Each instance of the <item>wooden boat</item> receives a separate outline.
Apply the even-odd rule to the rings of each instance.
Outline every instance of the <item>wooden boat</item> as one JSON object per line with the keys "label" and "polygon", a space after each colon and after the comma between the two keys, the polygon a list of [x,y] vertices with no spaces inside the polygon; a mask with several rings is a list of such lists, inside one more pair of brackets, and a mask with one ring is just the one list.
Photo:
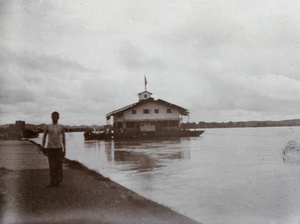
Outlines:
{"label": "wooden boat", "polygon": [[112,139],[113,137],[113,135],[111,131],[88,131],[84,133],[84,136],[85,140],[97,140],[108,139]]}
{"label": "wooden boat", "polygon": [[170,138],[191,137],[199,137],[203,132],[204,134],[204,130],[180,130],[182,131],[170,132],[141,132],[133,134],[134,133],[120,133],[114,134],[113,132],[109,131],[89,131],[84,133],[84,136],[85,140],[94,140],[115,139],[149,139],[166,138]]}
{"label": "wooden boat", "polygon": [[204,130],[181,130],[181,137],[197,137],[204,133]]}

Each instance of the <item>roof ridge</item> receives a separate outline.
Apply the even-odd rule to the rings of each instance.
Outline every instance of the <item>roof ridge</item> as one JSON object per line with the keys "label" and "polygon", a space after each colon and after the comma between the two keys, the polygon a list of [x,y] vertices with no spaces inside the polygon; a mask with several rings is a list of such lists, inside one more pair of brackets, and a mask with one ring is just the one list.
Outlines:
{"label": "roof ridge", "polygon": [[107,114],[106,113],[106,117],[109,117],[115,114],[131,108],[137,105],[145,103],[149,101],[160,102],[166,104],[170,106],[177,107],[183,115],[188,115],[189,113],[189,111],[188,110],[184,108],[171,103],[164,100],[160,99],[155,100],[155,99],[151,97],[151,98],[146,99],[138,101],[138,102],[128,105],[119,109],[113,111]]}

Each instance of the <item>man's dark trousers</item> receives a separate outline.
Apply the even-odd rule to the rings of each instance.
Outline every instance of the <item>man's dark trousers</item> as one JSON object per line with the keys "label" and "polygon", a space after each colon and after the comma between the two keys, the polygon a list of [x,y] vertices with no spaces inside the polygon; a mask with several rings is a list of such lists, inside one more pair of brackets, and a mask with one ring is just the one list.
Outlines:
{"label": "man's dark trousers", "polygon": [[50,184],[53,185],[58,184],[61,182],[62,182],[63,171],[62,166],[63,157],[62,148],[50,148],[46,151],[48,151],[48,157],[50,172]]}

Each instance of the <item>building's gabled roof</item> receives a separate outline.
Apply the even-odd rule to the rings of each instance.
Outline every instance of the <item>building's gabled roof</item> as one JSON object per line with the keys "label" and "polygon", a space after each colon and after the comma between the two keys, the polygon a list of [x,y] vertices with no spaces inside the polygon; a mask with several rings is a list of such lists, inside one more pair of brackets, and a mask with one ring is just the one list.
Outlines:
{"label": "building's gabled roof", "polygon": [[174,107],[178,109],[180,113],[181,114],[187,116],[189,115],[189,111],[188,110],[184,108],[168,102],[160,99],[159,99],[155,101],[166,105],[170,107]]}
{"label": "building's gabled roof", "polygon": [[106,117],[109,118],[111,116],[124,111],[132,108],[136,106],[147,102],[155,100],[152,98],[150,98],[148,99],[137,102],[133,104],[131,104],[127,106],[121,108],[113,111],[107,114]]}
{"label": "building's gabled roof", "polygon": [[150,102],[157,102],[166,105],[170,107],[173,107],[179,110],[180,114],[187,116],[189,115],[189,111],[186,109],[176,105],[160,99],[156,100],[152,99],[154,98],[150,98],[148,99],[139,101],[139,102],[132,104],[129,105],[121,108],[117,110],[115,110],[111,112],[106,115],[107,119],[114,115],[122,112],[137,106],[140,105]]}
{"label": "building's gabled roof", "polygon": [[152,95],[152,93],[148,91],[145,90],[145,91],[138,93],[138,95],[145,93],[150,93],[148,94]]}

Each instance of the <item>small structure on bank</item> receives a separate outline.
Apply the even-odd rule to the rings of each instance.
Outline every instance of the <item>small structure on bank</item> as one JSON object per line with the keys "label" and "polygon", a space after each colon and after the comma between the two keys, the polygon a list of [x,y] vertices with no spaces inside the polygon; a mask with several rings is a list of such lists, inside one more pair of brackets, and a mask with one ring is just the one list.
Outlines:
{"label": "small structure on bank", "polygon": [[0,139],[3,140],[20,140],[23,138],[34,138],[38,137],[39,133],[38,131],[34,131],[30,129],[27,129],[26,126],[25,121],[21,121],[19,120],[14,123],[16,124],[11,124],[6,128],[1,130],[0,133]]}

